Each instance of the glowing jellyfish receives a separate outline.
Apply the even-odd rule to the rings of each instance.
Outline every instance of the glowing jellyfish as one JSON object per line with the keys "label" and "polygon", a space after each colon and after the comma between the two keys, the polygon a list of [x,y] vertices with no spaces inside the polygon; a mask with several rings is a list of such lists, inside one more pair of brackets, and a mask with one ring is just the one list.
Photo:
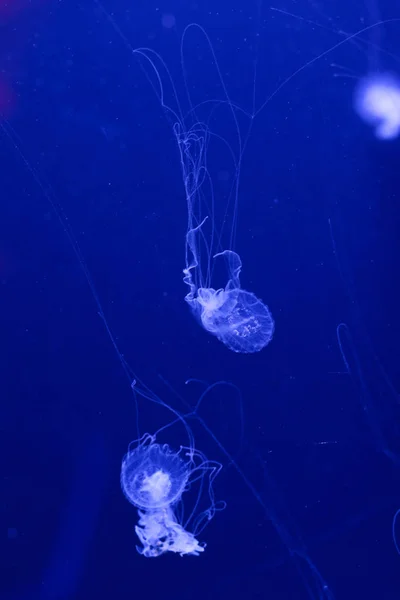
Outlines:
{"label": "glowing jellyfish", "polygon": [[[211,180],[205,156],[210,138],[215,136],[209,123],[215,109],[223,105],[230,111],[233,122],[237,125],[234,107],[227,97],[213,104],[208,120],[204,121],[195,116],[200,109],[196,104],[184,118],[180,107],[176,113],[165,104],[163,82],[154,61],[159,60],[163,69],[164,63],[151,50],[135,50],[152,66],[156,89],[162,106],[177,124],[174,129],[181,155],[188,212],[188,227],[186,241],[185,283],[189,286],[187,301],[193,304],[194,313],[199,316],[204,326],[233,350],[247,352],[260,350],[270,341],[273,331],[273,321],[266,306],[251,293],[241,289],[239,283],[241,264],[238,254],[233,250],[237,217],[237,193],[240,169],[244,146],[239,133],[239,152],[234,171],[232,204],[233,215],[228,244],[222,244],[222,226],[217,230],[214,215],[215,196],[212,192],[206,201],[206,188]],[[168,550],[179,554],[199,555],[205,547],[198,539],[199,534],[218,508],[214,501],[212,484],[222,465],[210,462],[190,444],[173,451],[170,446],[156,442],[158,434],[141,437],[130,448],[122,463],[121,478],[122,487],[127,498],[139,510],[139,522],[136,531],[142,545],[140,551],[146,556],[158,556]],[[288,554],[303,577],[305,587],[314,598],[333,598],[332,593],[309,556],[301,535],[280,516],[282,503],[274,510],[270,492],[273,484],[265,464],[263,468],[264,480],[254,485],[233,455],[229,453],[198,413],[201,401],[209,391],[208,387],[194,409],[178,419],[196,418],[213,440],[231,467],[235,469],[274,527]],[[129,376],[130,372],[107,323],[95,289],[77,244],[68,227],[64,227],[89,284],[100,315],[123,367]],[[214,288],[211,280],[214,276],[214,258],[223,257],[228,267],[225,287]],[[184,517],[183,493],[194,500],[188,515]],[[204,510],[200,509],[200,497],[205,490],[209,500],[209,507]],[[147,391],[141,394],[149,400],[165,406],[162,402]],[[204,232],[207,219],[211,226],[211,235]],[[199,486],[198,494],[193,493],[195,485]],[[195,124],[187,125],[188,116]]]}
{"label": "glowing jellyfish", "polygon": [[370,31],[371,38],[370,42],[372,53],[369,57],[369,75],[360,79],[355,89],[354,106],[357,113],[364,121],[375,128],[375,134],[378,139],[394,139],[400,134],[400,82],[398,78],[382,70],[379,64],[380,37],[380,28],[384,23],[381,18],[378,4],[371,0],[368,4],[369,17],[373,24],[365,29]]}
{"label": "glowing jellyfish", "polygon": [[[192,266],[184,270],[185,276],[184,280],[189,286],[190,291],[185,298],[194,313],[200,320],[204,328],[215,336],[234,352],[246,353],[257,352],[266,346],[271,340],[274,330],[274,322],[267,306],[252,293],[241,289],[239,277],[242,266],[239,254],[227,250],[213,257],[225,257],[228,263],[229,278],[226,287],[218,289],[197,287],[191,275]],[[191,231],[190,240],[197,234]],[[194,241],[193,243],[193,252],[195,252]]]}
{"label": "glowing jellyfish", "polygon": [[[157,444],[155,436],[145,434],[141,439],[131,445],[122,462],[121,473],[121,487],[126,497],[138,510],[140,523],[134,528],[142,546],[137,548],[138,552],[147,557],[156,557],[167,552],[177,553],[181,556],[188,555],[198,556],[205,548],[205,544],[198,541],[197,536],[203,528],[204,520],[210,521],[216,510],[212,490],[212,481],[221,469],[221,465],[207,460],[204,455],[192,447],[182,447],[177,451],[173,451],[168,444]],[[210,508],[196,516],[196,509],[199,503],[196,497],[194,509],[186,520],[183,518],[182,501],[182,494],[189,490],[192,484],[200,481],[199,494],[203,488],[203,478],[208,475],[209,481],[208,489],[210,497]]]}
{"label": "glowing jellyfish", "polygon": [[360,117],[369,124],[375,126],[375,134],[378,139],[392,139],[398,136],[400,132],[400,82],[395,77],[387,75],[376,75],[371,77],[361,79],[355,91],[355,108]]}
{"label": "glowing jellyfish", "polygon": [[[225,508],[225,502],[216,502],[213,487],[214,481],[221,471],[222,463],[209,460],[195,448],[194,433],[188,422],[193,421],[200,427],[230,467],[234,469],[261,508],[267,522],[275,529],[278,539],[278,545],[272,545],[280,552],[279,560],[292,562],[296,572],[300,573],[310,598],[321,600],[333,600],[333,593],[313,562],[284,505],[283,499],[279,496],[279,504],[274,506],[276,487],[265,464],[262,479],[255,486],[236,458],[221,441],[202,415],[201,410],[206,398],[214,405],[213,395],[222,396],[224,388],[234,390],[240,405],[242,400],[238,387],[222,381],[205,387],[194,406],[179,395],[179,400],[188,411],[183,412],[167,403],[141,382],[133,382],[135,396],[143,397],[146,401],[160,406],[173,415],[172,421],[160,428],[155,435],[146,434],[131,444],[122,462],[121,475],[121,487],[126,498],[138,510],[139,520],[135,528],[140,544],[136,550],[145,557],[157,557],[169,551],[181,555],[199,556],[207,546],[198,536],[218,511]],[[158,441],[163,434],[172,435],[171,428],[177,425],[183,427],[189,442],[188,446],[175,449]],[[204,385],[196,379],[188,382]],[[254,455],[250,452],[249,458],[254,464]],[[240,545],[244,553],[249,550]],[[242,450],[240,460],[245,456]],[[229,405],[232,410],[232,398]],[[239,411],[241,419],[242,406]]]}
{"label": "glowing jellyfish", "polygon": [[[163,59],[150,48],[138,48],[132,52],[144,60],[145,71],[168,118],[171,122],[179,150],[181,169],[188,213],[184,274],[183,280],[189,289],[185,299],[201,326],[215,336],[232,351],[242,353],[258,352],[268,345],[274,334],[274,321],[267,306],[251,292],[241,289],[239,276],[242,266],[241,259],[234,249],[237,224],[239,182],[244,148],[250,132],[251,120],[245,135],[241,131],[236,115],[237,108],[231,102],[210,41],[202,28],[198,25],[192,24],[187,27],[182,37],[181,56],[183,73],[185,80],[185,90],[189,103],[189,111],[185,114],[173,79]],[[223,91],[223,99],[203,100],[197,104],[192,101],[187,83],[184,46],[187,32],[196,28],[204,37],[212,56],[220,86]],[[209,153],[210,144],[214,155],[224,166],[227,159],[230,165],[229,191],[216,193],[219,168],[210,164]],[[222,109],[227,113],[234,142],[225,140],[226,131],[219,129],[217,120],[212,122],[216,108]],[[222,286],[215,286],[216,259],[220,256],[225,256],[227,268],[221,279]],[[167,104],[168,91],[172,92],[172,101]],[[223,197],[224,201],[218,204],[218,197]]]}
{"label": "glowing jellyfish", "polygon": [[[303,65],[279,86],[278,90],[296,75],[345,44],[360,41],[366,41],[360,36],[368,34],[372,37],[367,42],[370,47],[372,54],[368,56],[369,74],[361,78],[357,77],[357,83],[354,93],[354,108],[358,115],[367,123],[375,127],[375,134],[378,139],[394,139],[400,134],[400,79],[382,69],[379,64],[378,51],[381,51],[379,29],[387,23],[399,22],[400,18],[393,18],[382,21],[377,4],[372,0],[367,3],[367,10],[371,24],[366,26],[352,34],[345,33],[341,27],[335,32],[340,36],[346,36],[343,40],[335,44]],[[314,21],[278,8],[272,7],[273,11],[309,24],[319,27],[326,27]],[[339,75],[355,77],[353,73],[345,67],[334,63],[330,64],[345,71]],[[333,16],[325,16],[329,21],[329,29],[331,27]],[[390,53],[382,51],[389,55]]]}

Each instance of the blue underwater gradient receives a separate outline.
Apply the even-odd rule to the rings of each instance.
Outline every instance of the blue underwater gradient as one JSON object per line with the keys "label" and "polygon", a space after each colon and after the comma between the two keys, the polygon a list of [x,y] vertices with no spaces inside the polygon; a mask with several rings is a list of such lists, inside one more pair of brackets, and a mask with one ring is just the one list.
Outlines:
{"label": "blue underwater gradient", "polygon": [[[152,598],[168,600],[372,598],[399,600],[400,562],[392,536],[392,519],[400,506],[399,369],[398,334],[400,330],[398,272],[400,253],[400,141],[379,141],[353,110],[353,93],[357,80],[375,69],[400,75],[399,11],[393,0],[279,3],[277,11],[261,0],[231,0],[73,3],[45,0],[6,11],[0,2],[2,33],[0,43],[1,95],[12,89],[7,110],[0,104],[1,210],[0,226],[1,404],[0,433],[0,598],[7,600],[58,600]],[[249,356],[233,353],[196,323],[185,303],[182,276],[187,215],[176,140],[154,92],[155,77],[134,56],[106,15],[112,16],[131,47],[151,47],[165,59],[186,111],[188,106],[180,59],[180,41],[185,25],[196,21],[207,31],[232,102],[249,112],[273,95],[255,120],[242,162],[236,242],[243,264],[241,284],[267,303],[275,321],[274,338],[265,350]],[[136,510],[124,499],[119,482],[121,460],[138,430],[152,433],[173,419],[162,407],[138,397],[139,425],[132,389],[108,336],[80,264],[64,228],[73,230],[120,351],[141,381],[175,409],[188,413],[209,383],[233,382],[211,390],[197,412],[235,461],[234,466],[197,419],[190,420],[198,449],[225,466],[214,485],[216,499],[228,502],[201,534],[208,547],[198,558],[167,555],[151,560],[136,553]],[[186,79],[194,103],[223,97],[207,42],[199,31],[192,31],[185,44]],[[224,197],[232,177],[232,163],[210,145],[209,164],[219,197]],[[231,119],[223,109],[212,116],[220,134],[234,147]],[[362,27],[385,21],[315,60],[274,93],[290,75]],[[178,448],[185,442],[182,429],[175,425],[163,433],[162,442]],[[244,129],[249,122],[241,113],[238,124]],[[48,199],[67,220],[60,221]]]}

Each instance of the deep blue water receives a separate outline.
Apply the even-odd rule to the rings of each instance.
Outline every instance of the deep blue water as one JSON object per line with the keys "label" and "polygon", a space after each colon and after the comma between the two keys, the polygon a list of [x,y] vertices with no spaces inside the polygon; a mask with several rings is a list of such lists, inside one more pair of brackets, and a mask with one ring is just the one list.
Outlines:
{"label": "deep blue water", "polygon": [[[258,354],[242,355],[231,352],[196,323],[183,299],[186,291],[182,278],[187,213],[178,152],[172,128],[154,92],[155,76],[128,48],[152,47],[167,63],[185,112],[189,110],[179,48],[185,26],[196,21],[208,34],[231,101],[249,113],[259,108],[292,73],[364,26],[400,15],[393,0],[369,6],[367,2],[277,2],[277,7],[298,16],[279,13],[260,0],[139,2],[43,2],[0,6],[0,100],[1,206],[0,231],[1,328],[0,511],[0,597],[5,600],[38,600],[156,598],[180,600],[244,598],[281,600],[315,598],[398,600],[400,589],[400,561],[392,537],[392,518],[400,506],[399,369],[398,335],[400,330],[398,276],[400,216],[400,140],[380,142],[354,112],[352,98],[357,79],[373,68],[400,74],[400,21],[384,22],[316,60],[283,85],[254,120],[241,168],[236,247],[243,260],[242,284],[268,303],[277,324],[273,342]],[[259,494],[259,501],[200,424],[192,421],[197,447],[225,466],[215,484],[216,497],[228,503],[199,536],[208,546],[200,557],[169,555],[147,560],[135,551],[137,512],[124,498],[119,483],[121,459],[139,430],[130,383],[111,342],[84,273],[86,265],[118,347],[137,378],[176,410],[187,411],[209,383],[232,382],[241,393],[223,384],[206,396],[200,413]],[[193,103],[225,99],[205,35],[192,28],[184,41],[185,77]],[[139,429],[153,432],[171,420],[166,410],[138,397]],[[208,162],[219,200],[232,173],[232,164],[210,144]],[[211,128],[236,148],[230,113],[222,108],[211,117]],[[174,448],[183,444],[182,431],[172,426],[162,438]],[[81,251],[79,260],[68,236],[69,227]],[[242,132],[250,121],[238,112]],[[122,40],[107,13],[126,38]]]}

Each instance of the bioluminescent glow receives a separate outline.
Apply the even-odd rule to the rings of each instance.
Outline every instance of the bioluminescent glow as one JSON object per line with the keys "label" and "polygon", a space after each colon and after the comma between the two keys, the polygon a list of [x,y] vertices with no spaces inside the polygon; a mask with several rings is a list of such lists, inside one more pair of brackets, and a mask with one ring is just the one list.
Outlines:
{"label": "bioluminescent glow", "polygon": [[400,81],[392,76],[386,75],[377,75],[372,77],[362,78],[356,87],[354,103],[356,111],[363,120],[375,128],[375,134],[378,139],[392,139],[397,137],[400,132]]}
{"label": "bioluminescent glow", "polygon": [[[208,522],[215,513],[214,496],[212,492],[212,482],[222,467],[219,463],[214,463],[207,460],[205,456],[193,447],[182,447],[174,452],[167,444],[156,444],[156,436],[146,434],[139,440],[132,443],[122,462],[121,473],[121,486],[126,497],[138,510],[139,522],[135,529],[142,546],[137,548],[140,553],[147,557],[156,557],[166,552],[198,556],[205,548],[205,544],[198,541],[197,536],[201,529],[203,515],[197,515],[195,507],[188,518],[183,518],[183,510],[177,511],[177,507],[181,503],[183,493],[196,483],[200,496],[203,488],[203,478],[207,476],[210,501],[210,505],[206,512]],[[196,496],[195,506],[200,502]]]}

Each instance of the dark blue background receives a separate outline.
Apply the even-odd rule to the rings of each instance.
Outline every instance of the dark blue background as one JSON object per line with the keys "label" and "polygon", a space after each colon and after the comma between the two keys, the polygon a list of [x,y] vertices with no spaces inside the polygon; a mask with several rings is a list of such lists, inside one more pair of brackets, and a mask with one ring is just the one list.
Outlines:
{"label": "dark blue background", "polygon": [[[354,113],[351,97],[357,80],[373,65],[400,73],[399,21],[384,24],[353,43],[349,41],[299,73],[276,94],[257,117],[242,166],[237,246],[244,263],[242,284],[267,302],[276,321],[276,335],[269,348],[256,355],[235,355],[199,327],[185,305],[182,279],[186,209],[178,155],[172,131],[140,66],[96,3],[50,2],[31,6],[2,23],[1,66],[16,93],[16,108],[1,132],[0,303],[1,324],[0,515],[0,597],[6,599],[162,598],[166,600],[240,598],[302,599],[312,597],[399,599],[399,559],[392,540],[392,517],[400,505],[398,421],[398,334],[400,330],[398,278],[399,244],[399,141],[380,143]],[[79,244],[120,350],[137,375],[165,401],[182,410],[179,394],[193,405],[204,387],[184,382],[190,378],[231,381],[242,391],[245,435],[241,445],[241,415],[237,394],[225,385],[206,398],[202,414],[262,496],[264,511],[233,467],[225,468],[215,485],[216,496],[229,504],[200,536],[209,546],[200,558],[167,555],[153,561],[136,554],[134,527],[138,516],[119,490],[120,461],[136,431],[134,398],[67,236],[47,198],[51,197],[62,208]],[[163,56],[184,99],[178,44],[185,25],[196,20],[209,34],[232,101],[251,111],[255,59],[257,55],[256,103],[258,107],[291,73],[376,17],[363,2],[285,3],[277,7],[298,14],[302,20],[274,12],[262,1],[137,2],[104,3],[133,47],[150,46]],[[193,31],[184,47],[195,101],[222,97],[205,39]],[[277,527],[294,553],[309,557],[329,585],[332,597],[305,586],[297,567],[312,579],[304,560],[291,560],[277,533]],[[169,419],[165,411],[142,400],[139,405],[142,430],[154,430]],[[210,458],[227,462],[208,435],[194,424],[198,447]],[[352,375],[346,372],[335,333],[340,322],[347,323],[351,336],[341,338]],[[395,3],[391,0],[378,5],[381,19],[395,17]],[[176,17],[175,28],[162,27],[164,14]],[[179,433],[171,429],[170,445],[184,443]],[[222,121],[220,134],[232,136]]]}

